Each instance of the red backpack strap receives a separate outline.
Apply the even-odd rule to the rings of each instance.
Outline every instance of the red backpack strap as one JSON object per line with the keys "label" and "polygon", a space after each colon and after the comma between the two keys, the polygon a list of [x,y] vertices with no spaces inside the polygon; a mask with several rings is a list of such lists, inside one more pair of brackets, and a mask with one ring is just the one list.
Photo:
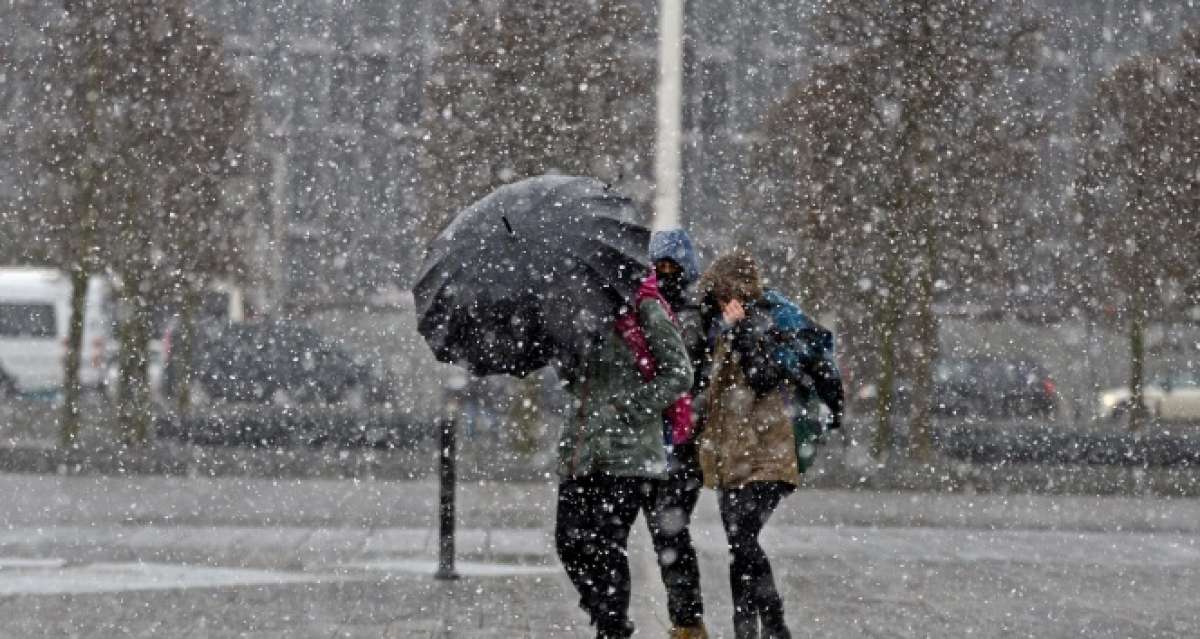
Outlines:
{"label": "red backpack strap", "polygon": [[656,272],[652,271],[643,279],[633,298],[631,310],[618,317],[613,327],[634,354],[638,369],[645,382],[655,378],[657,363],[649,347],[644,330],[640,323],[640,317],[637,310],[645,299],[655,299],[660,303],[672,321],[676,322],[675,316],[667,301],[658,290]]}
{"label": "red backpack strap", "polygon": [[619,316],[614,325],[614,329],[633,353],[635,357],[635,363],[644,381],[653,380],[656,374],[656,362],[648,344],[644,331],[641,326],[636,311],[632,311]]}

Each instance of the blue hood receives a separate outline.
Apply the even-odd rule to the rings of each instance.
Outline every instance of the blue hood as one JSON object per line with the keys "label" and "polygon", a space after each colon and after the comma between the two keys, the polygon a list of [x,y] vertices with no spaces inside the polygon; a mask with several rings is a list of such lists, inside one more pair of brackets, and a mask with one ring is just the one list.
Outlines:
{"label": "blue hood", "polygon": [[652,234],[649,245],[649,256],[652,263],[662,259],[670,259],[680,266],[687,283],[695,282],[699,276],[699,267],[693,246],[687,233],[682,229],[673,229],[664,231],[657,231]]}

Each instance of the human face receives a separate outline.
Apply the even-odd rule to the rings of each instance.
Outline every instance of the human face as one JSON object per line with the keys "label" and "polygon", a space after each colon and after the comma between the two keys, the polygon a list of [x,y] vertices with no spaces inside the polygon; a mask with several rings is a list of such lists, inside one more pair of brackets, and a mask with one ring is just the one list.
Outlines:
{"label": "human face", "polygon": [[684,290],[683,271],[674,261],[665,259],[656,261],[655,266],[659,289],[662,294],[672,306],[676,307],[683,302]]}
{"label": "human face", "polygon": [[655,269],[659,277],[669,277],[673,275],[681,273],[682,269],[672,260],[666,259],[661,259],[655,262]]}

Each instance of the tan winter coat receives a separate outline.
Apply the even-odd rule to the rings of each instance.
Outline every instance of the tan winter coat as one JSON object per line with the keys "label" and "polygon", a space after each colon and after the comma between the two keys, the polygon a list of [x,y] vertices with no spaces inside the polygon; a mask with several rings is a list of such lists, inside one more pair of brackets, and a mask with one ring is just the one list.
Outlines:
{"label": "tan winter coat", "polygon": [[786,385],[758,399],[746,381],[736,353],[731,349],[728,336],[724,335],[718,339],[714,355],[712,376],[705,408],[706,422],[700,438],[700,461],[706,487],[724,489],[739,488],[752,481],[781,481],[796,485],[800,482],[790,408],[784,394],[792,390]]}

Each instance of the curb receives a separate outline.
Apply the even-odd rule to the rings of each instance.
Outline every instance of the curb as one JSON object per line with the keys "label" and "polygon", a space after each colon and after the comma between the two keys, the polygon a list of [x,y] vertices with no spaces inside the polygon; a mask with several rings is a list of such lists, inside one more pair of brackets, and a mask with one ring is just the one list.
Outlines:
{"label": "curb", "polygon": [[[139,448],[120,447],[64,450],[41,443],[0,445],[0,472],[45,474],[118,476],[149,475],[200,477],[243,477],[260,478],[412,480],[437,478],[437,451],[426,447],[406,449],[334,448],[241,448],[158,442]],[[825,446],[817,463],[803,478],[804,485],[824,489],[958,493],[1157,496],[1200,497],[1200,468],[1048,463],[973,462],[941,457],[926,465],[894,458],[881,466],[853,449],[844,452],[839,446]],[[514,456],[496,455],[494,449],[482,444],[475,450],[462,450],[457,461],[458,480],[554,481],[555,475],[552,455]]]}
{"label": "curb", "polygon": [[[140,475],[321,479],[367,478],[385,480],[407,480],[436,478],[438,469],[438,452],[427,446],[409,448],[261,447],[208,446],[160,441],[141,447],[107,446],[65,449],[39,442],[17,442],[0,446],[0,472],[10,473],[113,476]],[[499,478],[515,481],[539,481],[548,479],[543,463],[527,458],[497,458],[493,451],[485,450],[475,454],[465,451],[458,456],[457,473],[462,481]]]}

